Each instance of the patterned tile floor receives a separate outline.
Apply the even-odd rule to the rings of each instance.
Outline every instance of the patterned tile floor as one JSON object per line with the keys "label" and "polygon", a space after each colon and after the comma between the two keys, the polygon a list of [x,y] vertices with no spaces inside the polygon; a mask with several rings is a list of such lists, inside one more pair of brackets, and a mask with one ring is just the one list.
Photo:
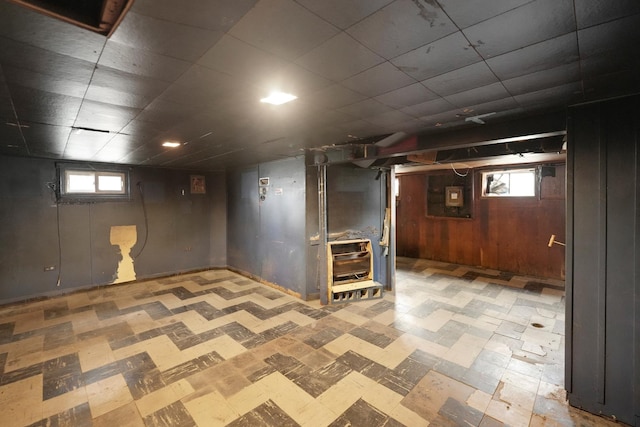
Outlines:
{"label": "patterned tile floor", "polygon": [[544,281],[444,263],[398,258],[397,291],[380,299],[322,307],[317,303],[306,303],[223,269],[81,292],[43,301],[0,307],[0,423],[4,426],[298,426],[509,426],[605,425],[609,422],[566,406],[563,388],[564,305],[563,282]]}

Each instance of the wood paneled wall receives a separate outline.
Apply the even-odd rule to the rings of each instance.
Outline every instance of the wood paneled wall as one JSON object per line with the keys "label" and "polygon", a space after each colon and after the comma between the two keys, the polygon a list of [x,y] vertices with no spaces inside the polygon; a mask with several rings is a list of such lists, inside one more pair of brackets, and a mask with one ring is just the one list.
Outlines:
{"label": "wood paneled wall", "polygon": [[559,242],[564,242],[566,217],[565,206],[565,165],[557,165],[555,177],[547,176],[542,179],[539,196],[524,198],[481,198],[481,170],[471,170],[474,185],[472,215],[470,219],[431,217],[426,215],[427,179],[428,174],[453,174],[453,171],[437,171],[426,173],[399,175],[400,195],[397,201],[397,255],[477,266],[539,277],[563,279],[565,272],[565,248],[557,244],[549,249],[548,244],[551,234],[555,234]]}

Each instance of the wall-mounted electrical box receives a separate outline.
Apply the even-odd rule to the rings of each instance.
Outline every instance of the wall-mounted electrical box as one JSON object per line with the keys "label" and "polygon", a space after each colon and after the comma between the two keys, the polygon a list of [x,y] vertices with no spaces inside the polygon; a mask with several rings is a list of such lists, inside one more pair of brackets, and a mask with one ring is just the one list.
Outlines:
{"label": "wall-mounted electrical box", "polygon": [[464,206],[464,188],[460,186],[448,186],[445,188],[446,192],[445,206],[450,207],[460,207]]}

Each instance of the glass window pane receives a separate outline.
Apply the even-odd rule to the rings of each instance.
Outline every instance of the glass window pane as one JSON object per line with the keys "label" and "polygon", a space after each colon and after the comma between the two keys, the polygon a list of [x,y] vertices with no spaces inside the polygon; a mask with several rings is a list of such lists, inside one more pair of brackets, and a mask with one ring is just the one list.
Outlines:
{"label": "glass window pane", "polygon": [[534,169],[526,170],[483,172],[483,185],[482,192],[483,196],[496,197],[530,197],[535,196],[535,188],[536,174]]}
{"label": "glass window pane", "polygon": [[514,173],[510,174],[511,176],[511,185],[509,194],[512,196],[519,196],[523,197],[528,196],[535,196],[535,173],[532,171],[525,171],[527,172]]}
{"label": "glass window pane", "polygon": [[501,174],[493,174],[493,179],[490,183],[489,189],[489,193],[494,194],[505,194],[505,195],[510,193],[510,189],[509,174],[507,173],[503,173]]}
{"label": "glass window pane", "polygon": [[100,174],[98,177],[98,191],[105,192],[122,192],[124,187],[124,183],[122,175],[104,175]]}
{"label": "glass window pane", "polygon": [[95,193],[95,175],[92,173],[82,173],[68,172],[66,182],[66,193]]}

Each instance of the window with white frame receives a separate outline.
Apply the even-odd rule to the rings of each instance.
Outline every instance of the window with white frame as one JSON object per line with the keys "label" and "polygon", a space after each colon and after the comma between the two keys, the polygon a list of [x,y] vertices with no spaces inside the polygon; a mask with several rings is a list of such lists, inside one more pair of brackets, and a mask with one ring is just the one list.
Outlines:
{"label": "window with white frame", "polygon": [[60,170],[60,198],[82,198],[86,199],[115,198],[128,198],[129,194],[128,175],[127,171],[88,169],[84,169],[71,167],[62,167]]}
{"label": "window with white frame", "polygon": [[519,169],[482,172],[482,197],[532,197],[536,195],[535,190],[536,176],[536,172],[533,167],[528,169]]}

